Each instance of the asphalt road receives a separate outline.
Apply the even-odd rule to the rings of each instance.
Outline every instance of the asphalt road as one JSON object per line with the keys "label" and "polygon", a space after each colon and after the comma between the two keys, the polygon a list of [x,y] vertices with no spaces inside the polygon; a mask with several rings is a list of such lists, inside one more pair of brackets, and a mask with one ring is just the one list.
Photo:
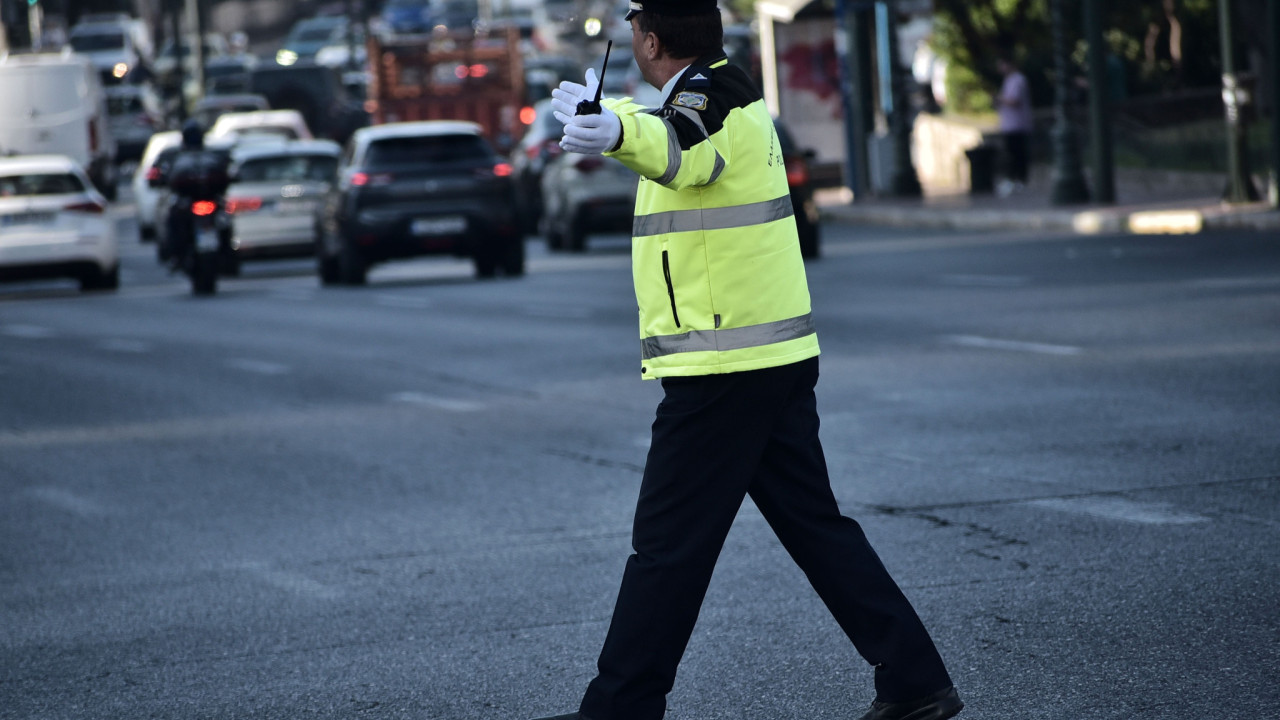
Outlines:
{"label": "asphalt road", "polygon": [[[549,255],[532,239],[526,278],[473,281],[469,263],[441,258],[375,268],[368,288],[321,288],[306,261],[250,265],[212,298],[192,298],[183,277],[164,274],[133,235],[127,202],[118,210],[127,240],[122,290],[82,296],[71,283],[0,284],[0,718],[391,718],[520,720],[574,709],[595,662],[628,548],[629,522],[660,387],[640,379],[626,238],[612,235],[579,256]],[[962,719],[1276,718],[1280,701],[1280,244],[1257,233],[1161,238],[946,234],[826,226],[826,256],[808,267],[823,352],[819,404],[834,489],[847,513],[858,519],[932,631],[968,706]],[[858,717],[872,699],[871,676],[749,502],[729,538],[667,713],[681,720],[841,720]]]}

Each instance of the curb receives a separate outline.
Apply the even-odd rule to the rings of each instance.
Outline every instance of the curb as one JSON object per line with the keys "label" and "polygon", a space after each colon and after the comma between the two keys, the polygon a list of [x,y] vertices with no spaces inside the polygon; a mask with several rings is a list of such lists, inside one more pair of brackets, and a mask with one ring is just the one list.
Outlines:
{"label": "curb", "polygon": [[908,228],[984,231],[1017,230],[1067,232],[1082,234],[1184,234],[1223,229],[1267,231],[1280,231],[1280,214],[1264,202],[1235,206],[1221,204],[1193,207],[1162,207],[1121,209],[1111,208],[1080,210],[1042,209],[1022,209],[942,208],[899,204],[891,205],[829,205],[820,207],[822,218],[844,223],[879,225]]}

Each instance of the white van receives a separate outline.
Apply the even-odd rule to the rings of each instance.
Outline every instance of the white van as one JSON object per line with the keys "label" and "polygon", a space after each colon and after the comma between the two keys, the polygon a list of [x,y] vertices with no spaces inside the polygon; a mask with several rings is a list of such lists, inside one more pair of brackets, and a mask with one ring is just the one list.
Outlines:
{"label": "white van", "polygon": [[69,53],[35,53],[0,57],[0,155],[66,155],[85,169],[101,193],[110,200],[115,200],[117,177],[116,161],[117,145],[110,132],[105,97],[98,75],[88,59]]}

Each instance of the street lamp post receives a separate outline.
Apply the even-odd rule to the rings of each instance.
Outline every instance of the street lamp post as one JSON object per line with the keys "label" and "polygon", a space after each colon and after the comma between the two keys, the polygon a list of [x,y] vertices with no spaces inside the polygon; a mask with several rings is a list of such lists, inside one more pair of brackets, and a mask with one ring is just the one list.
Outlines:
{"label": "street lamp post", "polygon": [[1247,143],[1241,111],[1247,99],[1247,91],[1240,88],[1235,70],[1233,36],[1233,16],[1231,0],[1218,0],[1223,74],[1223,86],[1222,95],[1225,107],[1228,160],[1228,182],[1224,198],[1227,203],[1243,203],[1258,200],[1258,195],[1249,176],[1246,149]]}
{"label": "street lamp post", "polygon": [[1051,0],[1052,46],[1055,70],[1055,122],[1052,132],[1054,163],[1052,174],[1051,202],[1056,205],[1078,204],[1089,201],[1089,192],[1082,172],[1080,154],[1070,115],[1071,102],[1068,53],[1065,21],[1064,4],[1069,0]]}
{"label": "street lamp post", "polygon": [[1092,173],[1096,202],[1109,204],[1115,202],[1113,148],[1110,124],[1110,88],[1107,81],[1106,56],[1102,27],[1102,0],[1085,0],[1085,32],[1088,49],[1089,79],[1090,98],[1089,103]]}
{"label": "street lamp post", "polygon": [[892,104],[891,127],[894,157],[893,173],[890,185],[893,195],[901,197],[920,197],[923,191],[911,158],[910,100],[905,88],[904,71],[899,57],[897,12],[894,6],[895,2],[891,0],[885,3],[886,14],[887,48]]}

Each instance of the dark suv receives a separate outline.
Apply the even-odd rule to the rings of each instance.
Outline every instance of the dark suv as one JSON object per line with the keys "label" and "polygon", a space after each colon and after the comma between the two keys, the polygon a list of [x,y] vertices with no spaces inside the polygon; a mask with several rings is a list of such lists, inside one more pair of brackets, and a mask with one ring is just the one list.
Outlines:
{"label": "dark suv", "polygon": [[369,265],[393,259],[444,253],[473,259],[477,277],[491,277],[501,270],[505,275],[518,276],[524,272],[524,243],[514,200],[514,185],[510,165],[494,153],[477,124],[463,121],[425,121],[386,124],[357,130],[346,147],[337,182],[327,196],[319,221],[318,266],[322,283],[364,284]]}

